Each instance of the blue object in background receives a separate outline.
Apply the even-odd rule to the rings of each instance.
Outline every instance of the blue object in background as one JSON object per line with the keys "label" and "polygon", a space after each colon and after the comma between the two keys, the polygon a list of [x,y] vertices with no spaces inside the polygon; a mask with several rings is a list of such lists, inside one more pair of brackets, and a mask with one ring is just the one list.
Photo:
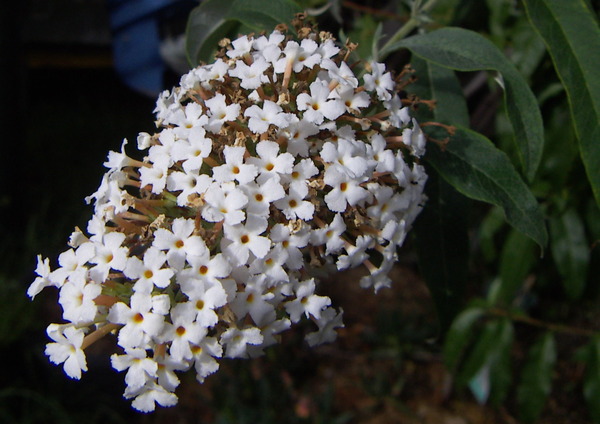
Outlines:
{"label": "blue object in background", "polygon": [[190,0],[108,0],[108,7],[113,35],[113,58],[116,71],[126,85],[137,91],[153,97],[165,89],[164,77],[168,68],[160,53],[160,46],[163,36],[163,27],[168,24],[170,20],[185,19],[193,7],[198,6],[198,1]]}

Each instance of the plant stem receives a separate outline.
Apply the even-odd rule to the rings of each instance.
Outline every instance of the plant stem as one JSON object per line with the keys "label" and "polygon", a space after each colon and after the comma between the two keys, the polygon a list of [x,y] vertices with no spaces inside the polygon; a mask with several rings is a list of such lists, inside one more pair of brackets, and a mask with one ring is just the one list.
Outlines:
{"label": "plant stem", "polygon": [[492,308],[487,311],[492,315],[509,318],[510,320],[549,330],[558,333],[589,337],[597,336],[600,332],[591,330],[574,327],[558,324],[549,323],[523,315],[514,314],[499,308]]}
{"label": "plant stem", "polygon": [[[388,47],[392,45],[396,42],[406,37],[412,31],[419,26],[420,22],[419,15],[425,13],[429,11],[434,7],[438,0],[429,0],[421,7],[417,10],[412,12],[410,19],[393,35],[379,51],[385,51]],[[379,60],[383,60],[387,54],[385,54]]]}
{"label": "plant stem", "polygon": [[81,349],[85,349],[86,348],[98,340],[121,326],[120,324],[109,323],[99,328],[85,337],[82,344]]}

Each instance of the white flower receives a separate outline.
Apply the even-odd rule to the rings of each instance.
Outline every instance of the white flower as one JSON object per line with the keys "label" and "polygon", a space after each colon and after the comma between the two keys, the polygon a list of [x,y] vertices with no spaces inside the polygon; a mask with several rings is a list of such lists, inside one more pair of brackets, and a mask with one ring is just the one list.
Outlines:
{"label": "white flower", "polygon": [[196,103],[190,103],[174,112],[169,118],[169,123],[176,125],[174,132],[175,135],[180,138],[187,138],[194,127],[201,127],[205,125],[208,120],[206,115],[204,115],[201,105]]}
{"label": "white flower", "polygon": [[229,358],[242,358],[247,356],[247,345],[260,345],[263,341],[263,337],[259,329],[255,327],[251,327],[240,329],[233,327],[228,329],[221,335],[220,344],[225,346],[225,356]]}
{"label": "white flower", "polygon": [[306,227],[299,231],[292,234],[288,226],[281,224],[277,224],[272,229],[270,235],[274,245],[273,250],[285,252],[285,264],[292,270],[299,270],[303,265],[303,255],[300,249],[305,247],[308,245],[310,234]]}
{"label": "white flower", "polygon": [[159,335],[163,328],[164,324],[164,316],[151,312],[153,304],[151,295],[139,292],[132,295],[130,301],[131,307],[122,302],[115,303],[110,309],[107,318],[108,322],[125,325],[120,330],[118,334],[118,344],[124,348],[145,348],[150,339]]}
{"label": "white flower", "polygon": [[341,100],[330,98],[330,90],[326,81],[318,80],[310,84],[310,95],[306,93],[299,94],[297,98],[297,106],[299,110],[304,111],[303,117],[308,121],[317,124],[321,124],[326,117],[329,120],[335,120],[344,113],[346,109],[344,104]]}
{"label": "white flower", "polygon": [[267,140],[259,142],[256,146],[257,157],[248,158],[247,162],[256,166],[261,176],[269,176],[285,174],[291,174],[294,161],[294,157],[289,153],[280,153],[279,145],[275,142]]}
{"label": "white flower", "polygon": [[177,197],[177,204],[180,206],[186,206],[190,201],[190,196],[195,194],[200,195],[206,191],[212,182],[212,178],[205,174],[198,174],[194,171],[185,173],[185,172],[174,171],[167,177],[167,188],[172,191],[180,191],[180,193]]}
{"label": "white flower", "polygon": [[253,38],[244,35],[238,38],[231,43],[233,48],[226,53],[229,58],[235,58],[243,56],[250,53],[252,47],[254,42]]}
{"label": "white flower", "polygon": [[133,291],[150,294],[155,286],[159,288],[165,288],[170,284],[170,280],[174,273],[173,269],[163,268],[168,256],[156,247],[152,246],[144,253],[143,261],[135,257],[130,257],[123,272],[129,278],[136,281],[133,287]]}
{"label": "white flower", "polygon": [[285,303],[285,308],[290,317],[291,321],[294,323],[298,322],[303,314],[307,317],[310,315],[314,317],[318,321],[321,317],[321,313],[325,308],[331,304],[331,298],[324,296],[319,296],[314,294],[315,286],[314,278],[296,283],[295,292],[296,298],[293,300]]}
{"label": "white flower", "polygon": [[389,100],[393,97],[390,92],[394,90],[394,84],[390,72],[385,72],[385,64],[381,63],[371,62],[372,74],[366,74],[363,76],[365,88],[370,91],[375,90],[377,95],[380,100]]}
{"label": "white flower", "polygon": [[335,212],[344,212],[348,205],[355,206],[368,200],[371,195],[366,189],[360,186],[364,179],[359,180],[351,178],[339,172],[335,169],[329,169],[324,178],[324,182],[332,188],[324,199],[328,207]]}
{"label": "white flower", "polygon": [[132,406],[136,409],[142,412],[151,412],[155,410],[155,403],[165,407],[172,406],[176,404],[178,400],[177,396],[160,385],[153,381],[150,381],[140,389],[134,390],[126,388],[124,395],[126,399],[135,398],[132,403]]}
{"label": "white flower", "polygon": [[322,60],[321,56],[316,52],[318,45],[315,41],[308,39],[303,39],[300,44],[292,40],[288,41],[283,51],[284,56],[274,64],[274,69],[275,73],[283,73],[288,65],[292,68],[294,72],[298,73],[305,67],[312,68]]}
{"label": "white flower", "polygon": [[51,273],[50,278],[58,287],[63,285],[70,275],[82,270],[88,271],[86,265],[96,254],[94,244],[90,242],[85,242],[76,248],[78,249],[70,249],[60,254],[58,260],[60,267]]}
{"label": "white flower", "polygon": [[207,251],[205,255],[190,257],[190,263],[191,267],[180,272],[177,277],[183,293],[191,300],[202,298],[209,287],[220,286],[220,279],[228,277],[232,269],[230,264],[223,256],[220,252],[212,257]]}
{"label": "white flower", "polygon": [[334,61],[330,59],[324,59],[320,66],[328,71],[328,75],[330,79],[337,81],[343,85],[346,85],[352,89],[358,87],[358,80],[353,72],[349,66],[345,62],[341,62],[339,65]]}
{"label": "white flower", "polygon": [[48,258],[43,259],[41,255],[37,255],[37,266],[35,272],[37,276],[34,281],[29,287],[27,291],[27,295],[32,299],[34,299],[36,295],[40,293],[43,288],[56,285],[50,280],[50,276],[51,272]]}
{"label": "white flower", "polygon": [[280,33],[279,31],[275,30],[267,37],[263,35],[254,41],[253,47],[255,50],[254,57],[263,57],[267,62],[273,63],[277,61],[281,55],[282,51],[279,46],[281,42],[283,42],[285,38],[284,34]]}
{"label": "white flower", "polygon": [[207,250],[206,246],[201,237],[193,234],[195,227],[195,223],[193,219],[177,218],[172,221],[172,230],[161,228],[157,229],[154,234],[153,246],[161,250],[167,250],[167,260],[170,266],[178,270],[182,269],[187,258],[191,256],[199,256],[204,255]]}
{"label": "white flower", "polygon": [[70,377],[77,380],[81,378],[81,371],[87,371],[87,365],[85,355],[82,349],[82,345],[84,337],[84,333],[82,329],[78,329],[73,326],[66,325],[50,324],[47,329],[47,335],[55,342],[46,344],[45,354],[48,355],[51,362],[58,365],[64,363],[63,368],[66,374]]}
{"label": "white flower", "polygon": [[311,235],[311,243],[317,245],[326,244],[326,253],[327,255],[339,252],[345,244],[341,236],[346,230],[347,228],[341,215],[338,212],[334,217],[330,224],[322,228],[313,231]]}
{"label": "white flower", "polygon": [[403,130],[402,137],[403,143],[410,147],[412,151],[415,156],[422,156],[425,151],[425,145],[426,141],[425,136],[417,122],[414,118],[412,120],[413,128],[407,128]]}
{"label": "white flower", "polygon": [[343,328],[344,326],[342,318],[344,312],[340,311],[338,314],[333,308],[327,308],[321,313],[321,317],[317,322],[319,328],[318,331],[311,333],[306,336],[306,340],[311,347],[336,340],[337,334],[334,328]]}
{"label": "white flower", "polygon": [[203,218],[210,222],[216,222],[223,221],[230,225],[234,225],[242,222],[245,218],[245,213],[242,208],[248,204],[248,197],[232,183],[219,184],[215,183],[210,186],[207,190],[204,197],[206,204],[201,213]]}
{"label": "white flower", "polygon": [[71,274],[68,281],[60,288],[59,302],[63,309],[63,318],[77,325],[80,325],[93,322],[97,312],[97,306],[94,300],[102,293],[102,287],[100,284],[87,280],[87,272],[83,270],[79,270],[78,272]]}
{"label": "white flower", "polygon": [[246,264],[249,258],[250,252],[257,258],[264,258],[270,249],[271,241],[266,237],[261,235],[267,228],[267,220],[259,217],[249,216],[245,224],[229,225],[225,223],[224,228],[225,239],[223,237],[222,246],[223,252],[227,255],[228,259],[238,266]]}
{"label": "white flower", "polygon": [[257,105],[253,105],[247,108],[244,112],[244,116],[248,117],[248,127],[254,134],[261,134],[267,132],[269,125],[273,124],[279,128],[285,128],[289,125],[292,114],[284,113],[282,108],[277,104],[269,100],[265,100],[262,108]]}
{"label": "white flower", "polygon": [[249,214],[268,217],[270,204],[275,201],[282,199],[285,195],[285,190],[277,178],[268,178],[264,183],[260,184],[253,182],[248,183],[242,187],[248,199],[246,210]]}
{"label": "white flower", "polygon": [[[264,293],[264,288],[262,283],[265,281],[265,277],[262,274],[248,281],[245,290],[236,294],[236,298],[230,303],[232,310],[239,319],[244,319],[242,318],[249,314],[253,321],[257,326],[261,327],[274,320],[276,316],[274,307],[268,302],[274,295],[270,293]],[[258,281],[260,284],[252,284],[253,281]]]}
{"label": "white flower", "polygon": [[308,194],[308,186],[295,185],[290,187],[287,196],[282,199],[275,202],[275,206],[281,210],[289,221],[298,218],[306,221],[312,219],[314,214],[315,208],[314,204],[304,199]]}
{"label": "white flower", "polygon": [[295,156],[307,157],[309,154],[309,145],[307,141],[308,137],[318,134],[320,130],[316,124],[305,119],[300,119],[295,116],[293,116],[288,127],[280,130],[278,135],[285,137],[287,141],[287,152]]}
{"label": "white flower", "polygon": [[168,171],[170,164],[170,157],[166,156],[158,156],[150,167],[144,167],[140,169],[140,179],[143,186],[151,186],[152,193],[159,194],[164,190],[167,181]]}
{"label": "white flower", "polygon": [[288,175],[282,175],[282,181],[288,184],[290,188],[295,190],[300,191],[307,187],[310,179],[319,173],[319,171],[312,160],[307,158],[308,159],[303,159],[294,166],[291,173]]}
{"label": "white flower", "polygon": [[111,269],[122,271],[125,267],[127,262],[127,249],[121,245],[125,242],[126,235],[120,232],[115,231],[103,235],[95,244],[95,255],[88,261],[96,265],[90,269],[90,275],[91,279],[97,282],[101,282],[105,281]]}
{"label": "white flower", "polygon": [[217,339],[213,337],[205,337],[199,345],[192,346],[192,352],[196,374],[196,378],[198,382],[202,383],[207,376],[217,371],[219,367],[219,363],[214,359],[222,357],[223,350]]}
{"label": "white flower", "polygon": [[253,165],[249,164],[244,164],[244,155],[247,150],[243,147],[225,146],[224,150],[225,164],[213,168],[213,177],[218,182],[227,182],[236,180],[241,184],[245,184],[253,180],[257,176],[258,172],[257,168]]}
{"label": "white flower", "polygon": [[206,137],[206,130],[202,127],[195,127],[190,132],[187,139],[178,140],[173,146],[171,151],[171,155],[174,161],[183,161],[182,164],[183,168],[186,173],[199,170],[203,163],[204,158],[208,157],[212,150],[212,140]]}
{"label": "white flower", "polygon": [[207,333],[206,327],[201,325],[195,321],[196,314],[193,302],[178,303],[171,311],[170,315],[172,324],[167,323],[164,331],[160,337],[166,342],[170,342],[169,354],[177,361],[188,360],[192,358],[192,354],[191,345],[198,345]]}
{"label": "white flower", "polygon": [[346,255],[340,255],[336,263],[338,270],[341,270],[355,267],[367,260],[369,256],[366,252],[366,250],[374,246],[374,240],[371,236],[359,235],[354,243],[355,244],[347,243],[345,247]]}
{"label": "white flower", "polygon": [[137,390],[145,386],[147,382],[152,381],[157,377],[158,364],[153,360],[147,357],[146,350],[138,348],[133,348],[129,349],[125,349],[125,355],[119,355],[115,354],[111,355],[111,363],[112,367],[119,371],[127,370],[125,380],[128,390]]}
{"label": "white flower", "polygon": [[268,82],[268,79],[264,73],[270,65],[264,58],[258,57],[251,65],[247,65],[245,62],[240,60],[236,61],[236,67],[228,72],[230,76],[239,78],[241,81],[241,87],[252,90],[260,87],[263,83]]}
{"label": "white flower", "polygon": [[409,113],[416,103],[411,97],[400,100],[394,80],[383,64],[373,63],[364,67],[346,62],[351,46],[340,48],[326,32],[316,34],[308,27],[299,30],[300,41],[278,31],[254,37],[243,36],[222,48],[215,63],[197,67],[181,77],[179,87],[161,93],[156,103],[156,133],[138,133],[137,146],[143,154],[127,156],[124,141],[119,152],[108,152],[107,169],[96,192],[85,199],[95,208],[87,224],[87,235],[77,228],[53,271],[48,260],[38,256],[36,278],[27,291],[32,299],[43,287],[57,286],[66,325],[54,324],[47,329],[52,342],[45,349],[52,362],[64,365],[66,374],[77,379],[87,368],[82,349],[111,332],[125,353],[111,356],[114,369],[126,372],[124,397],[132,400],[132,407],[144,412],[177,403],[178,373],[193,369],[199,382],[219,369],[219,357],[252,358],[263,354],[265,348],[279,342],[278,334],[306,317],[319,328],[305,337],[310,346],[334,340],[342,319],[329,297],[318,295],[320,282],[315,278],[340,269],[367,268],[358,284],[378,290],[391,284],[388,274],[397,259],[397,251],[425,202],[424,187],[427,177],[420,159],[426,144],[425,134]]}
{"label": "white flower", "polygon": [[371,144],[367,146],[367,155],[373,158],[376,173],[377,172],[394,172],[396,162],[394,154],[392,150],[386,148],[387,144],[384,138],[379,134],[374,134],[371,139]]}
{"label": "white flower", "polygon": [[335,142],[326,142],[323,146],[320,153],[323,160],[331,165],[326,170],[325,177],[329,173],[335,172],[339,174],[346,175],[350,178],[360,178],[368,171],[368,164],[365,158],[366,154],[366,147],[361,143],[354,141],[343,139],[339,139]]}
{"label": "white flower", "polygon": [[208,123],[204,126],[207,130],[213,133],[218,133],[225,122],[234,120],[238,117],[241,108],[239,104],[234,103],[227,105],[226,98],[222,93],[218,93],[210,99],[205,101],[205,103],[209,110],[208,113]]}

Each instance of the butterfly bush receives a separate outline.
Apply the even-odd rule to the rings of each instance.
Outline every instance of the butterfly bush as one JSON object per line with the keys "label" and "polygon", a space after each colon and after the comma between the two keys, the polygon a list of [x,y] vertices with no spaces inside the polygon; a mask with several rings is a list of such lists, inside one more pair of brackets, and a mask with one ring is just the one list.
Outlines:
{"label": "butterfly bush", "polygon": [[177,403],[178,373],[193,369],[199,383],[218,369],[221,358],[243,358],[260,356],[266,347],[277,343],[279,333],[302,321],[313,321],[315,329],[307,331],[306,340],[310,347],[336,339],[336,328],[343,327],[342,311],[334,308],[329,297],[318,295],[319,278],[335,271],[363,267],[359,285],[376,291],[391,284],[388,274],[406,235],[423,204],[426,175],[418,160],[425,150],[425,136],[409,111],[410,102],[397,95],[401,76],[395,80],[382,63],[368,63],[361,77],[346,60],[352,46],[338,46],[330,34],[303,29],[295,39],[278,30],[263,36],[243,36],[232,42],[225,41],[214,63],[195,68],[181,78],[180,86],[160,94],[155,108],[157,133],[139,133],[136,147],[145,154],[140,161],[127,155],[124,141],[120,152],[108,153],[107,170],[97,191],[86,199],[95,208],[85,233],[77,228],[70,237],[69,248],[58,257],[58,266],[53,271],[48,260],[38,256],[37,277],[27,292],[32,299],[46,286],[57,286],[65,324],[51,324],[46,331],[51,340],[45,351],[51,362],[63,365],[66,375],[77,380],[87,370],[85,348],[107,334],[115,334],[119,352],[110,356],[112,367],[125,374],[125,398],[133,399],[133,407],[145,412]]}

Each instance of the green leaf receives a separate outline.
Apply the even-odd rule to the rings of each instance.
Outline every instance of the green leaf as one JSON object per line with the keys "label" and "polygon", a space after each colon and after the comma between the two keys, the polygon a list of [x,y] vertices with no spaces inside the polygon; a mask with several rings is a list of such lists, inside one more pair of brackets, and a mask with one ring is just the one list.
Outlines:
{"label": "green leaf", "polygon": [[456,369],[465,350],[468,346],[475,335],[473,329],[475,325],[483,316],[486,310],[479,306],[471,306],[459,314],[452,324],[448,332],[443,349],[443,355],[445,363],[450,370]]}
{"label": "green leaf", "polygon": [[542,249],[546,246],[548,237],[542,212],[535,198],[516,171],[507,156],[493,145],[486,137],[468,129],[457,127],[457,131],[445,148],[441,149],[434,143],[429,144],[425,158],[440,174],[447,181],[460,192],[470,198],[490,203],[501,207],[509,224],[535,241]]}
{"label": "green leaf", "polygon": [[517,397],[518,409],[521,420],[526,423],[534,423],[538,418],[543,409],[547,399],[551,391],[552,381],[552,374],[556,359],[556,348],[554,336],[551,332],[547,332],[537,340],[535,344],[530,348],[527,359],[522,372],[520,381],[517,390]]}
{"label": "green leaf", "polygon": [[512,380],[510,355],[514,334],[512,323],[507,319],[500,320],[488,323],[484,329],[468,360],[466,361],[464,373],[467,374],[472,360],[476,365],[482,358],[484,362],[476,373],[469,381],[469,387],[479,403],[484,404],[490,399],[494,405],[500,404],[505,398]]}
{"label": "green leaf", "polygon": [[429,176],[425,191],[428,198],[427,204],[416,221],[414,229],[421,273],[425,279],[435,304],[442,334],[446,332],[454,318],[463,306],[467,280],[469,246],[467,233],[468,221],[469,200],[459,193],[451,186],[434,172],[428,172]]}
{"label": "green leaf", "polygon": [[512,365],[511,361],[512,355],[512,348],[514,337],[514,332],[513,323],[508,319],[501,321],[501,328],[496,347],[496,356],[490,371],[491,384],[490,403],[495,406],[499,406],[503,403],[507,396],[512,383]]}
{"label": "green leaf", "polygon": [[206,0],[192,11],[188,19],[187,30],[186,50],[189,63],[195,66],[202,61],[206,62],[210,61],[216,50],[218,41],[224,37],[233,29],[241,24],[255,31],[270,30],[279,24],[284,23],[289,24],[296,14],[303,10],[292,0]]}
{"label": "green leaf", "polygon": [[[428,197],[427,207],[423,209],[414,227],[421,270],[435,302],[442,333],[445,333],[458,312],[462,308],[467,277],[469,248],[468,239],[468,218],[470,207],[470,201],[437,175],[433,169],[428,169],[429,178],[426,187],[426,193]],[[435,98],[438,106],[432,111],[426,111],[429,115],[424,120],[431,119],[449,124],[468,125],[468,115],[466,103],[454,72],[417,58],[412,64],[419,76],[418,83],[411,87],[411,92],[423,98]]]}
{"label": "green leaf", "polygon": [[536,259],[536,250],[535,245],[532,240],[521,233],[513,230],[509,234],[503,246],[500,264],[500,276],[501,282],[495,301],[506,306],[510,304],[517,293],[518,289],[522,287],[524,281]]}
{"label": "green leaf", "polygon": [[395,43],[389,49],[393,51],[402,48],[408,48],[416,55],[444,67],[460,71],[490,70],[499,72],[502,77],[505,94],[506,109],[515,133],[515,139],[521,166],[528,181],[533,179],[540,162],[544,143],[543,124],[540,111],[536,99],[524,78],[511,63],[491,42],[474,32],[458,28],[444,28],[425,34],[413,36]]}
{"label": "green leaf", "polygon": [[590,249],[585,234],[584,225],[581,218],[573,208],[569,208],[561,215],[550,220],[551,248],[552,255],[563,280],[563,286],[568,296],[572,299],[576,299],[580,297],[585,287],[590,259]]}
{"label": "green leaf", "polygon": [[[457,383],[459,386],[467,384],[478,388],[473,393],[479,392],[480,399],[482,403],[486,401],[491,390],[492,380],[485,381],[490,377],[493,368],[497,365],[503,350],[509,349],[512,344],[513,334],[512,323],[507,319],[500,319],[487,322],[480,333],[477,336],[474,346],[469,352],[464,364],[457,377]],[[487,384],[488,388],[475,386],[476,384],[483,385]]]}
{"label": "green leaf", "polygon": [[436,106],[432,112],[422,107],[417,112],[417,117],[421,123],[432,119],[439,122],[451,125],[459,125],[465,127],[469,127],[469,117],[467,105],[459,82],[454,72],[447,68],[441,67],[418,57],[414,57],[411,61],[411,65],[415,71],[418,77],[416,83],[409,85],[406,90],[412,93],[423,99],[431,99],[436,101]]}
{"label": "green leaf", "polygon": [[186,50],[188,61],[192,66],[196,66],[202,61],[208,62],[216,50],[218,41],[235,25],[235,22],[227,22],[227,16],[235,0],[206,0],[199,6],[192,10],[188,19],[186,34]]}
{"label": "green leaf", "polygon": [[600,206],[600,54],[600,30],[593,13],[583,0],[523,0],[529,18],[532,24],[542,37],[552,58],[556,70],[567,92],[572,117],[579,144],[580,152],[596,201]]}
{"label": "green leaf", "polygon": [[600,399],[600,338],[596,337],[590,343],[586,362],[587,364],[583,385],[583,393],[588,405],[588,408],[593,421],[597,423],[600,422],[600,402],[597,400]]}

